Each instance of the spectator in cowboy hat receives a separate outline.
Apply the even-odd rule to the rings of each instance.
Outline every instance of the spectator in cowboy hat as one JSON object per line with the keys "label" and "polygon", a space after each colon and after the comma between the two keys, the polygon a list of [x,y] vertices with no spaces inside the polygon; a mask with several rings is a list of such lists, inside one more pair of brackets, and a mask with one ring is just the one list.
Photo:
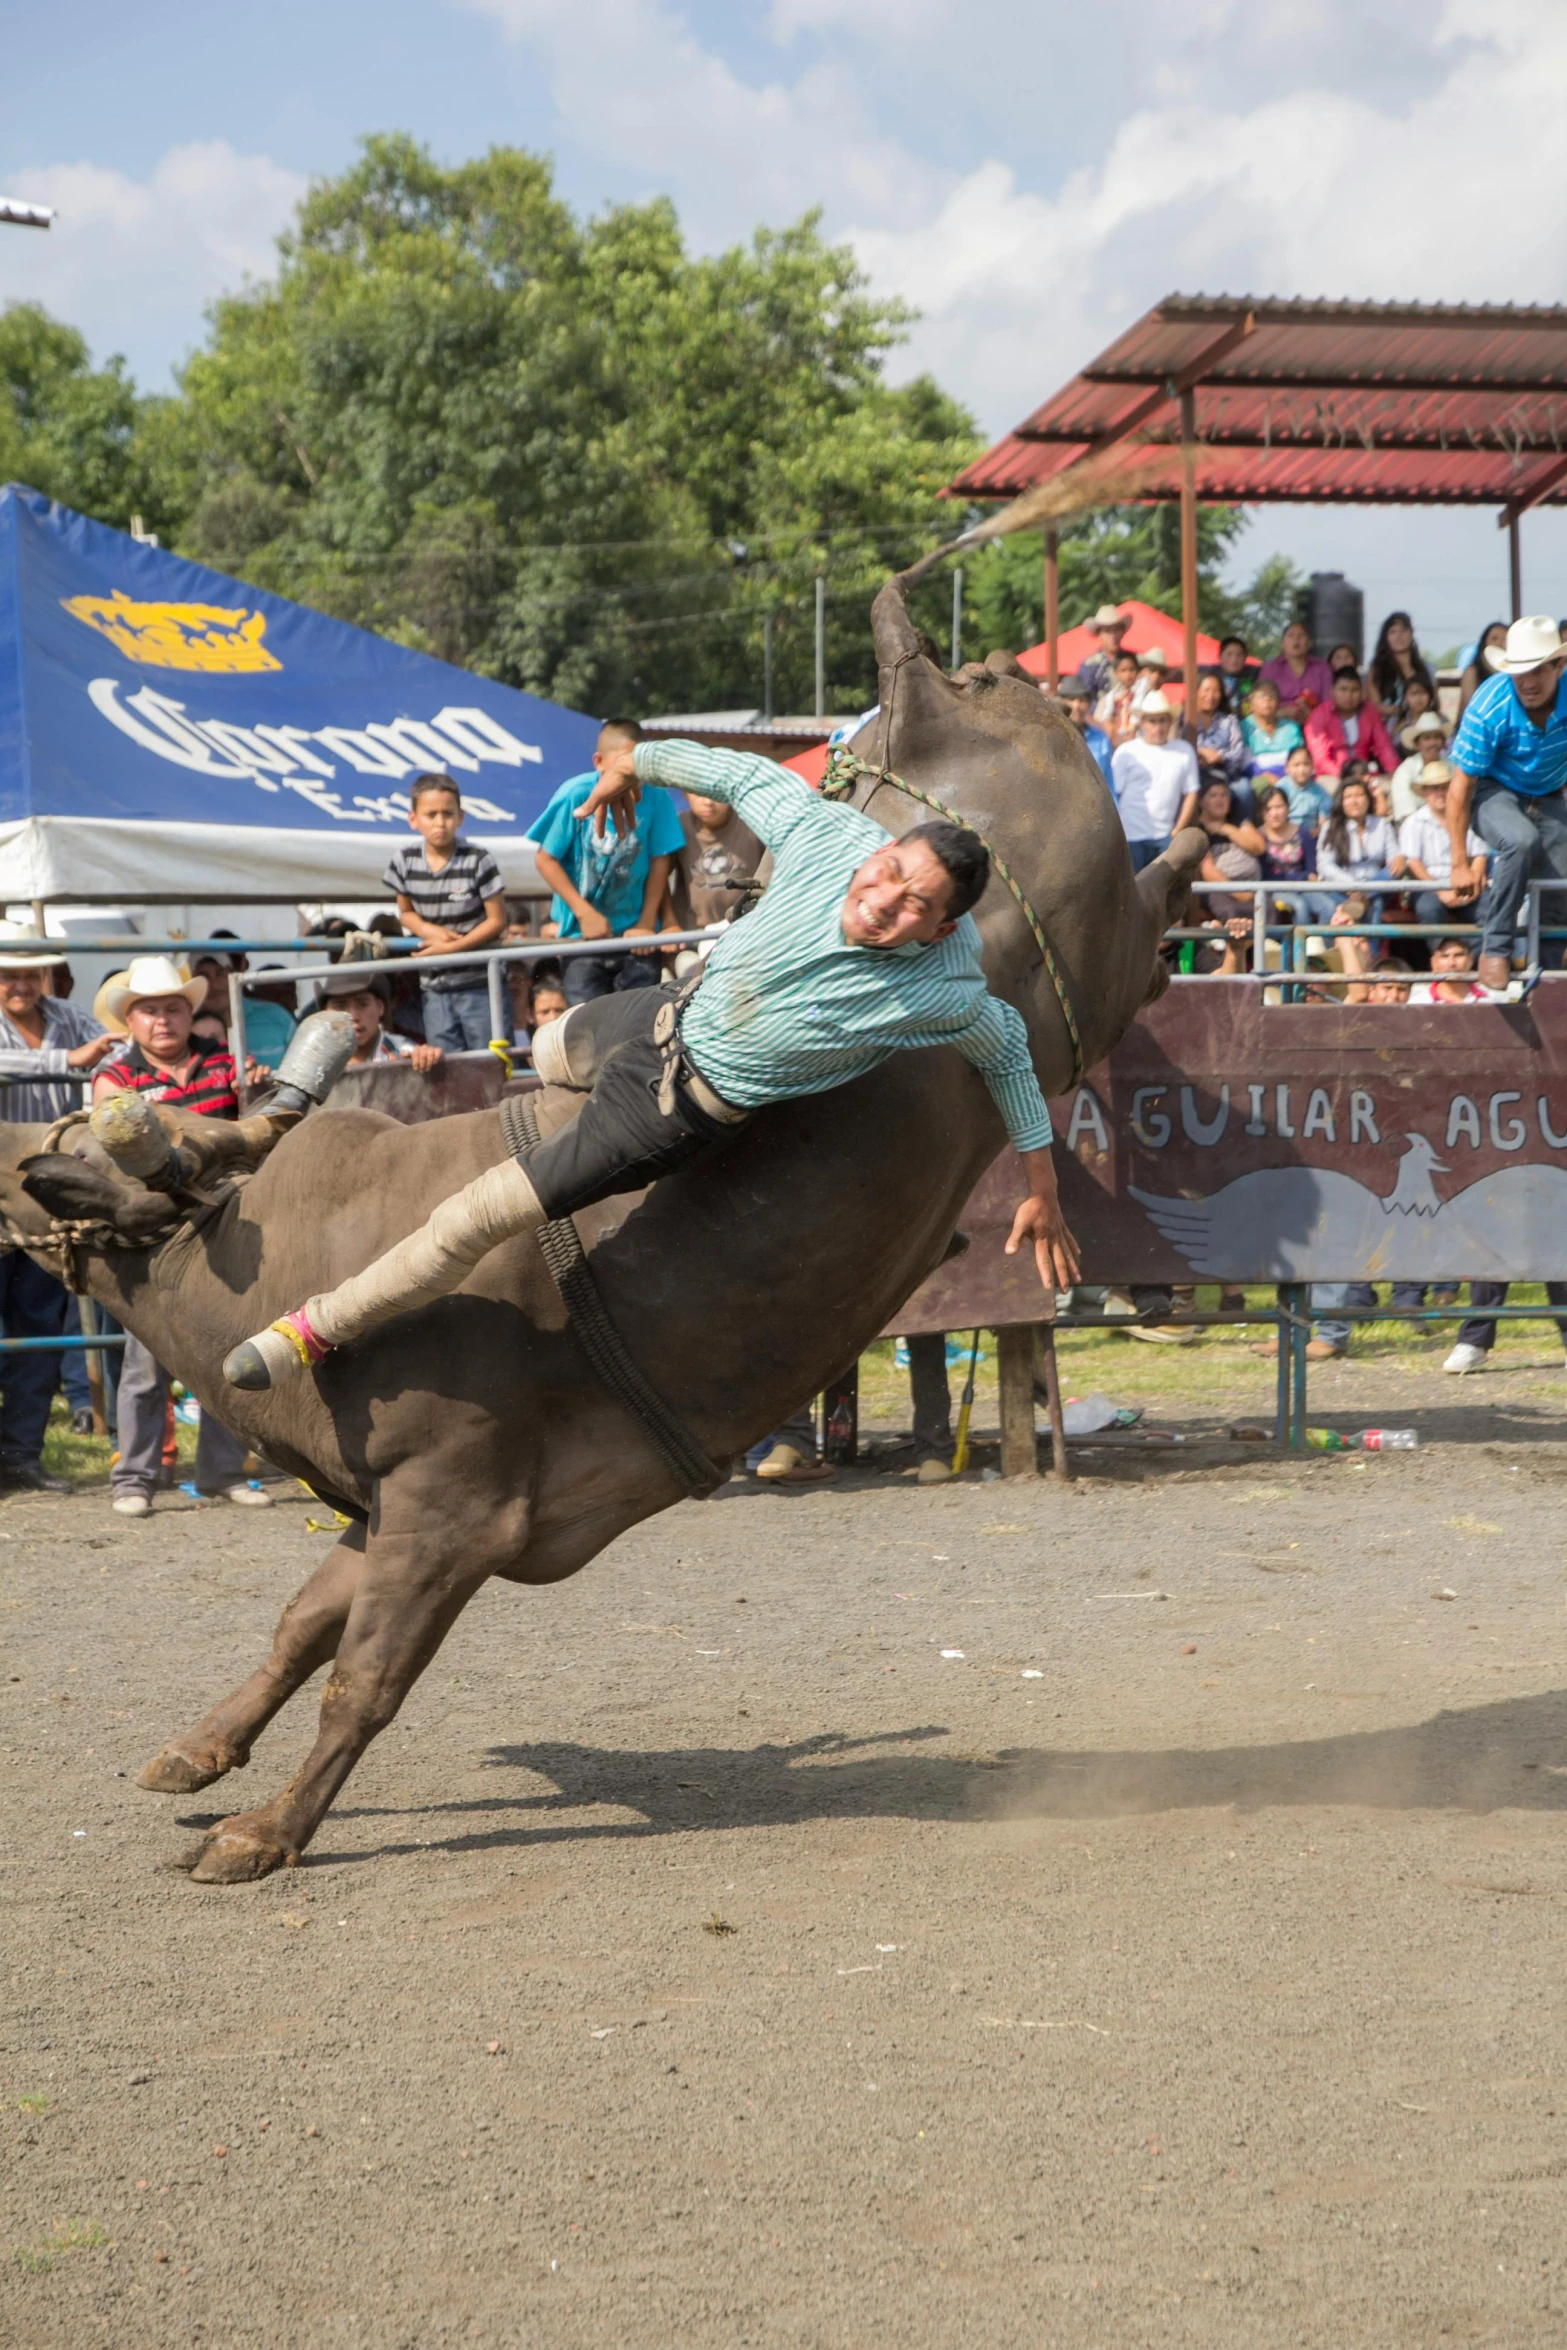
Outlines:
{"label": "spectator in cowboy hat", "polygon": [[[208,1116],[233,1117],[238,1111],[236,1066],[226,1044],[192,1035],[193,1020],[207,996],[208,983],[162,955],[135,957],[122,977],[100,991],[106,1018],[124,1022],[132,1041],[128,1051],[100,1071],[92,1086],[95,1101],[125,1090],[145,1092],[154,1102]],[[129,1335],[122,1359],[118,1398],[120,1451],[111,1475],[113,1510],[126,1517],[146,1517],[160,1476],[168,1397],[168,1375],[142,1342]],[[270,1506],[271,1497],[244,1480],[245,1447],[210,1413],[203,1410],[194,1470],[197,1491],[249,1506]]]}
{"label": "spectator in cowboy hat", "polygon": [[383,1024],[391,990],[391,978],[362,964],[345,965],[317,986],[318,1005],[345,1011],[353,1024],[355,1045],[346,1067],[360,1068],[393,1062],[406,1062],[420,1075],[430,1074],[443,1064],[443,1050],[426,1042],[418,1043],[386,1030]]}
{"label": "spectator in cowboy hat", "polygon": [[1399,733],[1397,742],[1408,754],[1394,771],[1390,784],[1391,810],[1394,819],[1401,824],[1418,811],[1422,804],[1418,794],[1418,779],[1423,768],[1443,756],[1448,732],[1446,722],[1438,711],[1432,709],[1421,714]]}
{"label": "spectator in cowboy hat", "polygon": [[1171,740],[1174,709],[1161,692],[1150,693],[1142,707],[1137,737],[1117,748],[1112,761],[1113,784],[1119,811],[1130,846],[1134,872],[1142,870],[1167,847],[1176,830],[1194,821],[1201,777],[1193,747],[1183,740]]}
{"label": "spectator in cowboy hat", "polygon": [[[1452,772],[1446,761],[1436,759],[1424,765],[1416,784],[1423,805],[1399,827],[1399,847],[1417,888],[1411,893],[1417,923],[1435,925],[1466,919],[1451,887],[1452,848],[1446,820]],[[1483,869],[1486,859],[1485,843],[1471,830],[1467,837],[1468,855]]]}
{"label": "spectator in cowboy hat", "polygon": [[[58,947],[19,923],[0,920],[0,1116],[12,1121],[45,1125],[79,1107],[82,1080],[116,1048],[117,1041],[94,1016],[47,988],[51,974],[65,967],[66,957]],[[61,1374],[61,1355],[41,1349],[6,1356],[0,1376],[0,1491],[67,1492],[69,1484],[44,1472],[42,1456],[52,1399]],[[68,1333],[72,1302],[63,1285],[22,1250],[0,1250],[0,1323],[7,1338],[47,1338]],[[75,1413],[81,1411],[80,1395],[72,1399]]]}
{"label": "spectator in cowboy hat", "polygon": [[1457,905],[1471,904],[1479,897],[1485,878],[1466,845],[1471,828],[1494,853],[1481,915],[1482,935],[1478,974],[1481,983],[1497,992],[1508,987],[1518,912],[1531,877],[1567,878],[1567,687],[1562,682],[1567,650],[1555,619],[1537,614],[1513,622],[1503,647],[1489,646],[1484,657],[1494,672],[1468,703],[1450,753],[1452,776],[1446,811],[1452,847],[1451,884]]}
{"label": "spectator in cowboy hat", "polygon": [[1097,636],[1097,647],[1079,663],[1078,670],[1096,700],[1107,691],[1111,683],[1116,656],[1120,653],[1130,617],[1111,604],[1101,606],[1085,625]]}

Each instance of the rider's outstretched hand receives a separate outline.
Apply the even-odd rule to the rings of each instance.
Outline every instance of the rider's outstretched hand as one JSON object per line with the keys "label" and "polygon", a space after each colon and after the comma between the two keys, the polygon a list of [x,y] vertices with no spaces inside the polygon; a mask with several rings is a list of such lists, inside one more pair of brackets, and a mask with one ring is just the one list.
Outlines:
{"label": "rider's outstretched hand", "polygon": [[624,837],[635,829],[636,810],[642,789],[634,768],[632,744],[625,744],[602,756],[598,779],[584,802],[573,811],[577,818],[594,815],[596,833],[601,839],[606,835],[606,815],[613,820],[616,831]]}

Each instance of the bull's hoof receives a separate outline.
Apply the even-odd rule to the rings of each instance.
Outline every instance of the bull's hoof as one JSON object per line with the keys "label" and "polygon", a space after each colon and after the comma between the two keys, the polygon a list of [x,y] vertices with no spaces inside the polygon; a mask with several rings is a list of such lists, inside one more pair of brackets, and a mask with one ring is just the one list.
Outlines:
{"label": "bull's hoof", "polygon": [[206,1758],[198,1757],[176,1741],[171,1741],[141,1770],[136,1783],[142,1790],[170,1794],[188,1794],[196,1792],[234,1769],[245,1767],[248,1756],[235,1755],[225,1759],[214,1753]]}
{"label": "bull's hoof", "polygon": [[263,1812],[226,1819],[185,1855],[180,1864],[194,1882],[231,1884],[255,1881],[280,1867],[297,1865],[299,1854]]}

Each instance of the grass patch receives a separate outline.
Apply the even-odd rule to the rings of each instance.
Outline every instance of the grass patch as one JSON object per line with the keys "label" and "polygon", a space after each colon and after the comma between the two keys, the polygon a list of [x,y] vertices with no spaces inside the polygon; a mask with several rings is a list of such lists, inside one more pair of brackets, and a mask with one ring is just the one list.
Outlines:
{"label": "grass patch", "polygon": [[[43,1464],[47,1472],[82,1485],[107,1483],[115,1444],[112,1438],[76,1434],[71,1427],[69,1411],[60,1397],[55,1398],[44,1446]],[[188,1475],[194,1460],[199,1431],[195,1428],[177,1421],[177,1452],[182,1473]]]}
{"label": "grass patch", "polygon": [[46,2274],[59,2258],[75,2253],[104,2247],[109,2241],[108,2232],[95,2223],[80,2219],[70,2219],[60,2223],[54,2232],[40,2246],[15,2249],[13,2258],[25,2274]]}
{"label": "grass patch", "polygon": [[33,2116],[43,2115],[51,2110],[52,2101],[46,2094],[29,2094],[16,2099],[16,2111]]}
{"label": "grass patch", "polygon": [[[1121,1403],[1142,1404],[1152,1420],[1189,1416],[1272,1420],[1276,1395],[1277,1365],[1248,1351],[1273,1336],[1271,1324],[1205,1328],[1191,1346],[1159,1346],[1136,1340],[1113,1328],[1058,1332],[1057,1348],[1064,1397],[1101,1392]],[[1384,1369],[1390,1376],[1390,1408],[1398,1379],[1438,1372],[1457,1335],[1457,1319],[1418,1326],[1397,1320],[1351,1325],[1351,1362]],[[894,1365],[892,1340],[877,1340],[860,1360],[861,1421],[870,1429],[909,1426],[909,1374]],[[1564,1376],[1562,1343],[1553,1322],[1501,1323],[1491,1365],[1497,1370],[1530,1370],[1560,1379]],[[995,1430],[999,1414],[994,1336],[982,1332],[974,1413],[975,1425]],[[950,1334],[965,1343],[964,1361],[948,1367],[954,1421],[966,1371],[968,1331]],[[1545,1305],[1544,1285],[1519,1283],[1511,1290],[1510,1304]],[[1247,1287],[1247,1306],[1266,1309],[1276,1302],[1271,1286]],[[1197,1286],[1198,1309],[1218,1310],[1218,1285]],[[1312,1395],[1322,1392],[1318,1366],[1312,1366]]]}

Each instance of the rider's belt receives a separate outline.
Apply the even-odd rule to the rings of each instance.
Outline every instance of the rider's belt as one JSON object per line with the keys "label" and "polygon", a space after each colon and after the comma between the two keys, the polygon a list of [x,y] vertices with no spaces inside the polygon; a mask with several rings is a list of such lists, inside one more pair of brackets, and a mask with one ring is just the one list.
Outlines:
{"label": "rider's belt", "polygon": [[731,1104],[718,1094],[694,1067],[684,1049],[679,1026],[680,1014],[695,989],[694,981],[662,1003],[654,1021],[653,1038],[662,1058],[658,1097],[659,1112],[666,1117],[674,1113],[676,1092],[683,1092],[707,1118],[718,1124],[737,1125],[749,1118],[750,1111]]}

